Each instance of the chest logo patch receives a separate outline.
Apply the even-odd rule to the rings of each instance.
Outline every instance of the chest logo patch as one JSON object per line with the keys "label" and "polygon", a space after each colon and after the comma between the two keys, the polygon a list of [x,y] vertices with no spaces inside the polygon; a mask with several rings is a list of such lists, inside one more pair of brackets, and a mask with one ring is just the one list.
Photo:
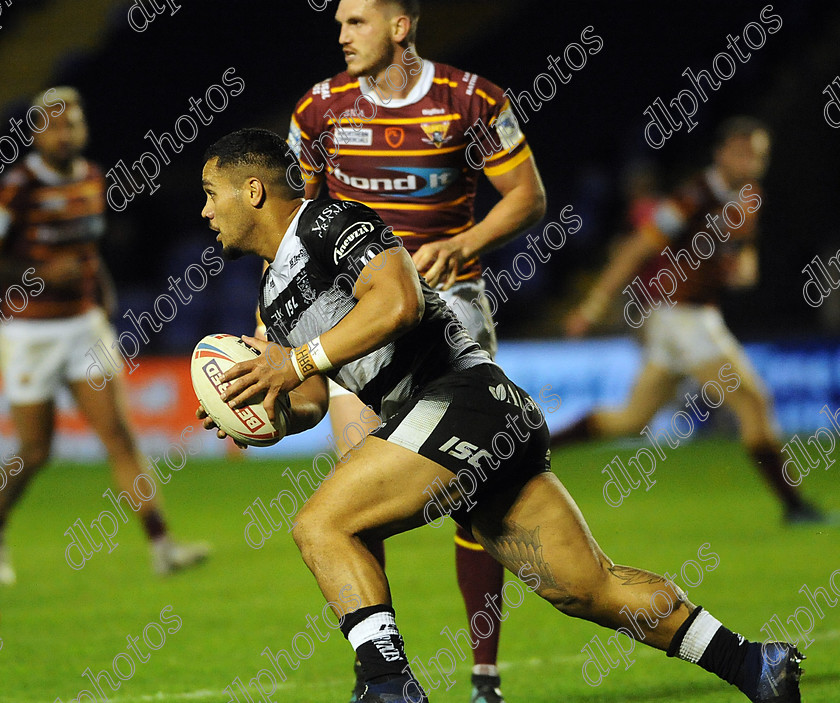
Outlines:
{"label": "chest logo patch", "polygon": [[405,132],[403,128],[399,127],[387,127],[385,131],[385,138],[388,145],[395,149],[400,147],[403,143],[405,136]]}
{"label": "chest logo patch", "polygon": [[433,145],[438,149],[444,144],[452,139],[452,136],[446,136],[450,125],[450,121],[437,122],[423,123],[420,125],[427,137],[420,139],[425,143]]}

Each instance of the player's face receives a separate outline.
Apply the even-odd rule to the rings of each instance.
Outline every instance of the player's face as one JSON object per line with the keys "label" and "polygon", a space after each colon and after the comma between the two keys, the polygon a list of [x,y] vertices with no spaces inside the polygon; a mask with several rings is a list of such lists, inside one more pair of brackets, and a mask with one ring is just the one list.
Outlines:
{"label": "player's face", "polygon": [[744,135],[734,136],[727,140],[717,151],[716,160],[724,178],[733,188],[739,188],[747,183],[759,181],[765,174],[769,162],[770,148],[770,141],[768,133],[764,130],[756,130],[750,135]]}
{"label": "player's face", "polygon": [[229,171],[215,167],[218,159],[214,157],[205,164],[203,171],[203,188],[207,197],[201,216],[207,218],[211,229],[218,233],[216,239],[222,243],[223,253],[227,258],[234,259],[251,252],[247,245],[247,239],[251,229],[252,221],[244,192],[231,181]]}
{"label": "player's face", "polygon": [[33,135],[34,146],[47,163],[59,169],[65,169],[82,153],[87,143],[88,131],[83,109],[77,105],[68,105],[61,114],[51,117],[47,128],[43,133]]}
{"label": "player's face", "polygon": [[388,6],[380,6],[373,0],[341,0],[335,17],[341,28],[339,38],[339,42],[344,53],[348,72],[351,76],[376,76],[388,68],[393,61],[395,53],[395,45],[391,39],[391,18],[385,10]]}

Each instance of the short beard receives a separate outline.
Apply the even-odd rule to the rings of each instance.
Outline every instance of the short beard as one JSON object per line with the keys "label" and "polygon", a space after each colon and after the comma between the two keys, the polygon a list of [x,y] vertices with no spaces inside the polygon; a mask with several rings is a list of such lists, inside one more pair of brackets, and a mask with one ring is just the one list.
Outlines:
{"label": "short beard", "polygon": [[390,40],[386,38],[380,47],[379,55],[381,58],[374,63],[371,67],[352,73],[348,70],[350,76],[356,78],[361,76],[373,79],[381,72],[386,70],[391,64],[390,57],[393,53],[393,46]]}
{"label": "short beard", "polygon": [[243,257],[247,254],[244,250],[234,247],[223,246],[222,254],[225,259],[233,261],[239,259]]}

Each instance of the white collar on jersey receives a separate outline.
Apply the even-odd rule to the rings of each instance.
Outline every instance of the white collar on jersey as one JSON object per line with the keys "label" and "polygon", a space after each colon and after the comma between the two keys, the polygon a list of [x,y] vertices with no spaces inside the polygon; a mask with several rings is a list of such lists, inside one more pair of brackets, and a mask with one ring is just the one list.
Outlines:
{"label": "white collar on jersey", "polygon": [[380,94],[372,88],[367,78],[362,76],[359,77],[360,92],[364,95],[370,97],[377,106],[392,108],[401,108],[419,102],[429,91],[432,85],[435,74],[435,67],[434,63],[428,60],[423,60],[423,68],[421,72],[420,78],[410,92],[405,98],[399,99],[394,98],[383,102]]}
{"label": "white collar on jersey", "polygon": [[50,167],[37,152],[31,152],[25,158],[26,164],[36,175],[43,183],[53,186],[80,180],[84,177],[87,167],[86,161],[82,158],[75,159],[71,176],[67,176],[59,173]]}
{"label": "white collar on jersey", "polygon": [[738,191],[729,188],[719,170],[715,166],[710,166],[706,171],[705,175],[707,183],[715,196],[722,202],[735,201],[739,201]]}
{"label": "white collar on jersey", "polygon": [[274,259],[270,266],[273,276],[277,282],[284,285],[291,281],[292,276],[292,272],[289,267],[284,265],[297,250],[299,245],[295,240],[299,221],[302,214],[306,208],[312,201],[306,198],[284,234]]}

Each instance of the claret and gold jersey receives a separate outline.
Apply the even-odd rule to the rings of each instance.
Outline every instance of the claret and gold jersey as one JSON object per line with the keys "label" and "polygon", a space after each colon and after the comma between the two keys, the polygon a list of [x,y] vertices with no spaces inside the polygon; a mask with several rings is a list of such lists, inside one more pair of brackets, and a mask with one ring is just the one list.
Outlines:
{"label": "claret and gold jersey", "polygon": [[[308,177],[323,179],[332,198],[362,202],[377,211],[412,254],[423,244],[451,237],[474,225],[474,199],[480,170],[490,177],[508,172],[529,158],[531,153],[505,95],[499,87],[477,75],[442,64],[418,60],[409,70],[420,78],[406,99],[386,99],[368,79],[343,73],[315,85],[297,104],[292,117],[288,140]],[[479,277],[481,270],[477,258],[463,266],[458,280]],[[394,66],[390,72],[391,82],[399,84],[407,72]]]}
{"label": "claret and gold jersey", "polygon": [[37,297],[30,297],[24,310],[9,311],[4,300],[3,311],[17,318],[52,318],[72,316],[85,312],[101,302],[101,275],[98,242],[105,230],[105,181],[101,172],[93,163],[77,158],[71,176],[64,177],[49,168],[37,153],[33,152],[0,179],[0,256],[11,257],[26,265],[38,266],[62,258],[69,258],[82,274],[76,283],[55,288],[48,285]]}

